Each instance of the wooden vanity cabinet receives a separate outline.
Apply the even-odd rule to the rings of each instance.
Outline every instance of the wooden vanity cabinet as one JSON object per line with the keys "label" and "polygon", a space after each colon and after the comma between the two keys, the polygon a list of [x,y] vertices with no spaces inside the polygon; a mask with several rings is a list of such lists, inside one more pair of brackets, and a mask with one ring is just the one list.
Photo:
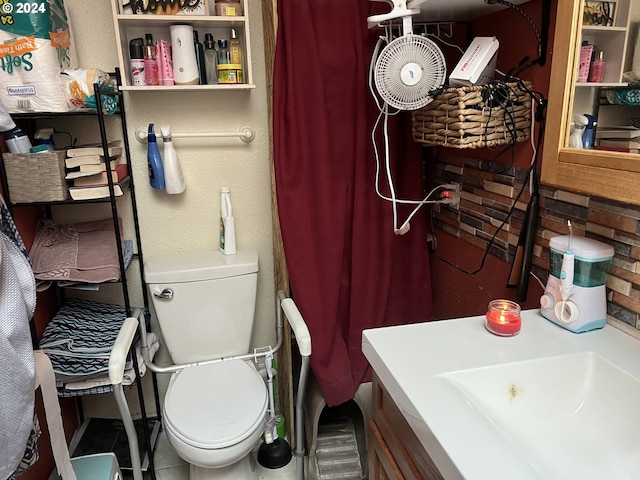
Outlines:
{"label": "wooden vanity cabinet", "polygon": [[369,423],[369,480],[443,480],[442,476],[407,422],[396,404],[374,373],[372,395],[372,418]]}
{"label": "wooden vanity cabinet", "polygon": [[[577,67],[579,60],[579,50],[583,33],[583,1],[558,1],[547,116],[547,123],[543,150],[541,179],[543,183],[559,188],[640,205],[640,155],[636,154],[586,149],[568,148],[568,142],[576,88],[592,88],[588,85],[575,86]],[[621,17],[624,11],[628,12],[636,0],[620,0],[617,4]],[[602,30],[625,30],[624,26],[598,27]]]}

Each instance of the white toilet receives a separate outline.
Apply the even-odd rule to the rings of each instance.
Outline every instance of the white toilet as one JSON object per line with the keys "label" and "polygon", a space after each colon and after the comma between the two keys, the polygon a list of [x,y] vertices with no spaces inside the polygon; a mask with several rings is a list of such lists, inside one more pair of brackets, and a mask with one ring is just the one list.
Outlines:
{"label": "white toilet", "polygon": [[[221,357],[228,357],[248,353],[253,325],[257,285],[258,257],[257,252],[239,251],[234,255],[224,255],[217,251],[207,251],[146,260],[144,268],[145,277],[165,343],[175,364],[184,364]],[[221,362],[184,368],[172,375],[166,394],[163,409],[164,426],[168,440],[182,458],[190,463],[190,480],[253,479],[257,478],[255,461],[251,453],[263,432],[268,404],[268,396],[265,382],[252,364],[241,360],[230,360]]]}

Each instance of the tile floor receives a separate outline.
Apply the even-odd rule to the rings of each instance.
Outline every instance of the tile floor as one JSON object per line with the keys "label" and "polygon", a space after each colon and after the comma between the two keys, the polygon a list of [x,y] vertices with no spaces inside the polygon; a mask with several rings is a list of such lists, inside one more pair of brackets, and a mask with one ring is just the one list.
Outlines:
{"label": "tile floor", "polygon": [[[189,480],[189,466],[176,453],[168,441],[163,430],[159,436],[156,447],[154,459],[157,480]],[[287,466],[280,469],[273,470],[264,468],[258,465],[258,474],[260,480],[296,480],[296,474],[295,457]],[[145,474],[145,480],[151,479],[150,474]]]}

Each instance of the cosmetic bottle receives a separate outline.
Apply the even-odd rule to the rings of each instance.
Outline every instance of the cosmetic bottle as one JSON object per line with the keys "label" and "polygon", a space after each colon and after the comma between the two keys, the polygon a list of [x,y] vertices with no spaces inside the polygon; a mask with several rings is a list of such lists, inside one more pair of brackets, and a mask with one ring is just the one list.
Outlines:
{"label": "cosmetic bottle", "polygon": [[217,67],[218,77],[218,84],[235,84],[239,83],[237,74],[238,64],[231,64],[230,51],[228,44],[228,40],[224,39],[218,39],[218,63]]}
{"label": "cosmetic bottle", "polygon": [[596,56],[591,65],[589,80],[589,82],[600,83],[604,81],[605,68],[604,51],[600,50],[596,52]]}
{"label": "cosmetic bottle", "polygon": [[140,86],[146,85],[145,78],[144,45],[144,40],[141,38],[135,38],[130,41],[129,48],[130,63],[131,85]]}
{"label": "cosmetic bottle", "polygon": [[156,48],[153,39],[152,34],[147,33],[145,36],[144,53],[144,60],[145,82],[146,85],[151,86],[159,85],[158,70],[156,59]]}
{"label": "cosmetic bottle", "polygon": [[166,40],[162,39],[156,43],[156,58],[158,67],[159,85],[168,86],[174,85],[174,77],[171,59],[171,52],[169,43]]}
{"label": "cosmetic bottle", "polygon": [[148,127],[148,133],[147,140],[148,148],[147,155],[149,176],[151,187],[158,190],[161,190],[165,188],[165,182],[163,166],[161,155],[158,147],[154,130],[154,124],[150,123]]}
{"label": "cosmetic bottle", "polygon": [[206,85],[207,83],[206,70],[203,43],[199,42],[198,31],[193,32],[195,55],[196,53],[196,60],[199,76],[199,85]]}
{"label": "cosmetic bottle", "polygon": [[207,82],[209,84],[218,84],[217,69],[217,52],[215,46],[215,41],[211,33],[205,33],[204,51],[206,72]]}
{"label": "cosmetic bottle", "polygon": [[169,194],[179,194],[185,191],[186,186],[184,180],[183,173],[178,158],[177,153],[173,145],[172,140],[170,126],[168,125],[162,125],[160,127],[163,140],[163,165],[165,185],[166,192]]}
{"label": "cosmetic bottle", "polygon": [[220,187],[220,238],[219,245],[220,251],[224,254],[236,254],[235,226],[230,197],[230,189],[227,187]]}
{"label": "cosmetic bottle", "polygon": [[236,74],[236,83],[243,83],[243,62],[242,45],[237,32],[236,28],[231,28],[229,44],[229,51],[230,63],[234,66]]}

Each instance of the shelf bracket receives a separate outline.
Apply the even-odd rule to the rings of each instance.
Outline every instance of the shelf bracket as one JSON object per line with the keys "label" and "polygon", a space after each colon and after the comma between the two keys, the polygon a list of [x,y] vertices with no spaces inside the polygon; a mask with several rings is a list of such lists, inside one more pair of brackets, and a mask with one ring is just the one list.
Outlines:
{"label": "shelf bracket", "polygon": [[[254,140],[255,136],[255,130],[249,126],[241,126],[238,131],[234,132],[186,132],[180,133],[172,132],[172,138],[196,138],[237,137],[244,142],[248,143]],[[140,127],[136,129],[135,134],[136,139],[141,143],[147,143],[148,127]],[[161,134],[156,136],[161,138]]]}

